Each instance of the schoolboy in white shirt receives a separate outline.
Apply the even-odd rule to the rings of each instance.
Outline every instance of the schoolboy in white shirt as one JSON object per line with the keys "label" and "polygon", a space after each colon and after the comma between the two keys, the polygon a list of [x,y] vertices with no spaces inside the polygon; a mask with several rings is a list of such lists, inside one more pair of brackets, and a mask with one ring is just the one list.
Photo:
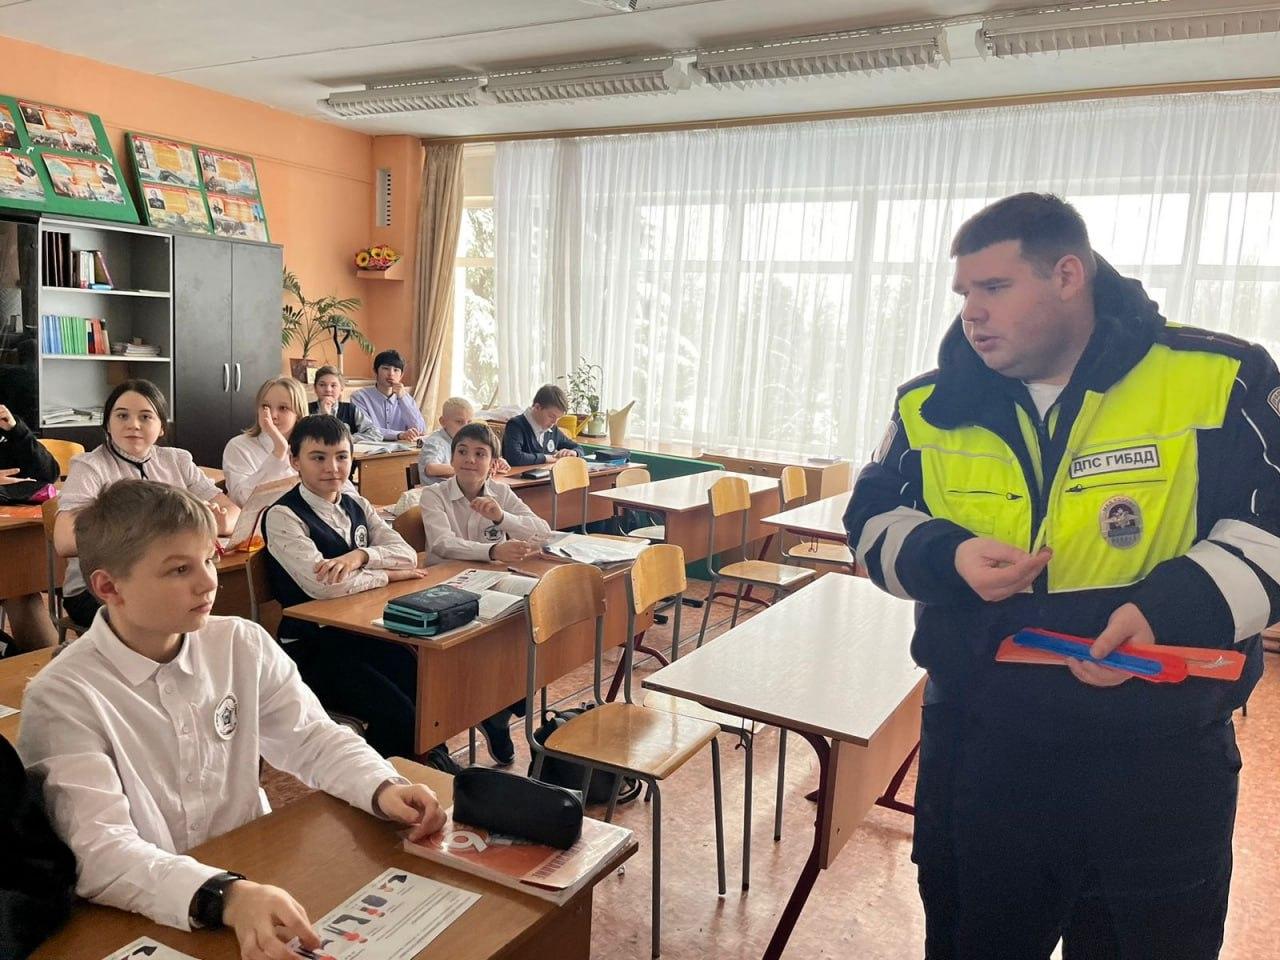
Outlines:
{"label": "schoolboy in white shirt", "polygon": [[[475,419],[474,408],[468,400],[462,397],[450,397],[444,401],[439,420],[440,428],[424,438],[418,461],[421,483],[426,486],[440,483],[455,475],[452,463],[452,440],[459,430]],[[495,462],[494,473],[500,475],[509,472],[511,466],[499,456]]]}
{"label": "schoolboy in white shirt", "polygon": [[419,838],[439,829],[444,819],[433,792],[408,783],[354,733],[330,720],[287,656],[259,625],[239,618],[209,616],[216,592],[213,514],[195,496],[177,487],[133,479],[113,484],[76,516],[75,531],[83,571],[104,605],[90,629],[31,681],[24,699],[18,752],[39,780],[55,827],[78,859],[77,893],[95,902],[135,912],[179,929],[225,925],[234,929],[244,956],[291,957],[284,944],[296,936],[307,949],[320,945],[304,909],[286,892],[197,861],[182,852],[264,814],[259,784],[259,758],[370,813],[411,825]]}

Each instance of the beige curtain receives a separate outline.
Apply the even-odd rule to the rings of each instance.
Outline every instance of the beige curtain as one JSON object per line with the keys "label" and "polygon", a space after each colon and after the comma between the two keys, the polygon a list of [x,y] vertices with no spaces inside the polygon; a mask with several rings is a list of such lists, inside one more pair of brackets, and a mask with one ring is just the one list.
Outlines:
{"label": "beige curtain", "polygon": [[463,148],[461,144],[440,144],[426,146],[419,217],[417,293],[415,307],[414,339],[417,375],[414,397],[430,424],[449,386],[442,380],[449,353],[449,336],[452,324],[454,285],[454,268],[462,208],[462,168]]}

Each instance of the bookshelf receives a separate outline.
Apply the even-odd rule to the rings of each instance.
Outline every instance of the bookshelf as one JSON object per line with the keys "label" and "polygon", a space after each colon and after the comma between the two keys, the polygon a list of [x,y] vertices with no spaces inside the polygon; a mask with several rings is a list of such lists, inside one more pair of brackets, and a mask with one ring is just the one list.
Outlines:
{"label": "bookshelf", "polygon": [[[116,384],[127,378],[144,378],[156,383],[172,407],[174,338],[172,253],[170,235],[147,228],[47,217],[39,220],[38,257],[40,284],[38,289],[39,351],[37,355],[39,426],[44,433],[79,440],[82,430],[98,433],[102,400]],[[99,251],[110,276],[111,289],[92,289],[79,286],[71,265],[76,259],[74,251]],[[89,338],[95,319],[112,346],[138,338],[157,349],[157,356],[127,356],[87,352],[92,348]],[[72,348],[45,335],[50,319],[63,334],[69,329],[80,334],[71,338]],[[69,409],[77,412],[74,417],[56,415]]]}

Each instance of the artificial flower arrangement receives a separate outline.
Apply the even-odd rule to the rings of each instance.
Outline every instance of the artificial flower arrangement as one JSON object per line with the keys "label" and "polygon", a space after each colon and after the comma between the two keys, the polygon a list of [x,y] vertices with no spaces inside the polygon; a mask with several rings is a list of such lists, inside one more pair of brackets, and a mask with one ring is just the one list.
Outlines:
{"label": "artificial flower arrangement", "polygon": [[389,245],[374,245],[356,252],[354,259],[355,265],[358,269],[367,270],[386,270],[401,259],[401,255]]}

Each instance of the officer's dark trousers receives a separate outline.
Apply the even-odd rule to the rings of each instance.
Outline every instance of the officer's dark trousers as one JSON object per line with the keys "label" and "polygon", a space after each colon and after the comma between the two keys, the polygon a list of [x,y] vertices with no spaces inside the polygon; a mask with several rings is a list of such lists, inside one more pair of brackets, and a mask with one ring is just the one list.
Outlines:
{"label": "officer's dark trousers", "polygon": [[1218,956],[1227,908],[1239,757],[1229,720],[1172,737],[1119,746],[1102,738],[1048,743],[1034,739],[1027,729],[969,720],[944,703],[925,707],[914,852],[925,913],[928,960],[991,958],[1002,960],[1045,960],[1062,937],[1065,960],[1209,960]]}
{"label": "officer's dark trousers", "polygon": [[297,662],[302,679],[310,686],[326,709],[355,717],[367,725],[366,736],[371,746],[383,756],[415,757],[416,719],[415,707],[417,666],[413,653],[404,646],[339,630],[323,629],[308,632],[308,636],[285,645],[285,649]]}

